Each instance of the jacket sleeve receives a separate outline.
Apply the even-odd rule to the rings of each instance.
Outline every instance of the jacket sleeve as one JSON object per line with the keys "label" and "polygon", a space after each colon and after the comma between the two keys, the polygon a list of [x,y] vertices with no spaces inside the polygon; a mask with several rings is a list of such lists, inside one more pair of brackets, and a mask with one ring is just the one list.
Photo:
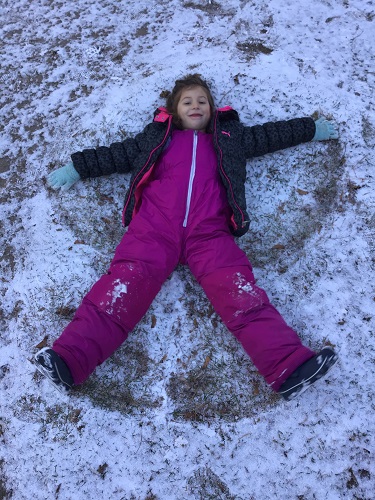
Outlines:
{"label": "jacket sleeve", "polygon": [[128,138],[121,142],[116,142],[107,147],[101,146],[95,149],[84,149],[83,151],[72,154],[71,157],[74,167],[77,171],[82,179],[96,177],[104,175],[109,175],[115,173],[125,173],[129,172],[133,169],[134,161],[142,150],[143,145],[147,140],[148,125],[143,132],[137,135],[133,138]]}
{"label": "jacket sleeve", "polygon": [[243,142],[243,148],[247,159],[273,152],[297,145],[301,143],[310,141],[314,137],[315,131],[315,124],[312,118],[306,117],[304,118],[298,118],[285,121],[270,122],[263,125],[258,125],[244,128],[242,140]]}

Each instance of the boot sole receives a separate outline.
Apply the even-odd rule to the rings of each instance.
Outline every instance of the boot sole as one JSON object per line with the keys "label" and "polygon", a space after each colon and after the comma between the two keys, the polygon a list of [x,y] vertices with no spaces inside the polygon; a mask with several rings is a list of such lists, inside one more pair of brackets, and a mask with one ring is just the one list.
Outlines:
{"label": "boot sole", "polygon": [[[333,366],[337,363],[338,359],[338,355],[334,352],[333,355],[324,359],[323,363],[319,367],[308,379],[301,382],[292,387],[285,391],[279,393],[286,401],[290,401],[301,395],[315,383],[325,377],[329,372]],[[294,391],[290,394],[286,394],[291,391]],[[324,368],[327,369],[321,373]]]}
{"label": "boot sole", "polygon": [[56,364],[54,364],[54,367],[59,378],[60,382],[56,383],[51,377],[49,370],[39,363],[38,358],[39,354],[40,356],[40,352],[38,352],[34,357],[34,363],[37,370],[48,380],[51,385],[61,393],[65,395],[69,395],[70,387],[62,381],[58,368]]}

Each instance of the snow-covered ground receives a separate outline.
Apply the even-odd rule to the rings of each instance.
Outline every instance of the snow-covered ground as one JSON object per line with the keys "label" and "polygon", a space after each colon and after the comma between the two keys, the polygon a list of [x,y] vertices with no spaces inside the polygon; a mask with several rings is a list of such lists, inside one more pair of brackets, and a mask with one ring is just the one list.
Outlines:
{"label": "snow-covered ground", "polygon": [[[19,499],[124,499],[128,500],[253,499],[363,499],[375,499],[375,334],[374,243],[375,231],[374,148],[375,144],[374,81],[375,2],[351,0],[157,1],[121,2],[117,0],[2,0],[0,6],[1,41],[0,234],[1,275],[0,334],[1,424],[0,497]],[[305,343],[316,349],[327,343],[336,346],[341,359],[331,376],[290,404],[272,394],[230,334],[225,330],[187,269],[179,267],[166,283],[148,313],[124,346],[69,398],[59,395],[36,371],[31,358],[38,348],[58,337],[86,291],[105,270],[122,235],[121,206],[129,176],[81,182],[64,194],[47,188],[45,174],[68,161],[72,151],[112,142],[142,130],[178,76],[197,71],[211,82],[218,105],[233,105],[247,125],[300,116],[328,116],[339,123],[340,139],[329,143],[311,143],[249,162],[247,197],[252,216],[251,231],[238,242],[253,262],[258,281]]]}

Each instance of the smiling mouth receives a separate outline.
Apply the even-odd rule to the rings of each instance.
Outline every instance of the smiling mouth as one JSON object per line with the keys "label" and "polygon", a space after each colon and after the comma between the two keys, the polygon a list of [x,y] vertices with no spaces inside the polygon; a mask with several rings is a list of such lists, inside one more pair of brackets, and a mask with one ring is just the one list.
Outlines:
{"label": "smiling mouth", "polygon": [[192,114],[190,115],[189,116],[189,117],[194,118],[199,118],[203,116],[200,114]]}

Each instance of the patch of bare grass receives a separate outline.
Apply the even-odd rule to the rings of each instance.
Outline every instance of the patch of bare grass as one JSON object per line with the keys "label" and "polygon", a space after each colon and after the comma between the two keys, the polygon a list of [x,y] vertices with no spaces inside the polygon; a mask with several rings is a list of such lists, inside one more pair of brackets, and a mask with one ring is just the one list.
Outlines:
{"label": "patch of bare grass", "polygon": [[171,374],[167,387],[167,393],[174,405],[173,415],[176,420],[207,422],[218,419],[233,422],[241,418],[255,416],[260,411],[273,406],[279,401],[279,397],[271,392],[254,368],[247,366],[245,371],[239,366],[243,361],[240,356],[230,361],[212,360],[208,355],[204,363],[201,367],[189,369],[180,368],[178,372]]}
{"label": "patch of bare grass", "polygon": [[245,55],[245,59],[248,61],[255,58],[257,55],[262,54],[268,55],[272,53],[274,49],[265,45],[262,41],[258,40],[251,40],[243,42],[238,42],[236,45],[237,49]]}
{"label": "patch of bare grass", "polygon": [[152,362],[143,346],[137,342],[133,342],[129,340],[108,359],[102,369],[99,368],[82,386],[76,388],[74,391],[77,395],[88,397],[92,402],[96,406],[110,410],[116,410],[123,414],[133,414],[139,412],[143,413],[148,410],[158,408],[162,402],[152,395],[152,378],[154,374],[152,367]]}
{"label": "patch of bare grass", "polygon": [[195,471],[193,475],[188,480],[189,489],[194,498],[201,500],[235,500],[237,497],[231,494],[228,486],[223,479],[213,472],[211,468],[207,466],[208,467],[201,468]]}
{"label": "patch of bare grass", "polygon": [[222,5],[214,0],[211,1],[205,2],[199,2],[201,3],[189,1],[190,2],[184,2],[183,6],[186,8],[190,8],[195,9],[211,14],[222,13]]}

